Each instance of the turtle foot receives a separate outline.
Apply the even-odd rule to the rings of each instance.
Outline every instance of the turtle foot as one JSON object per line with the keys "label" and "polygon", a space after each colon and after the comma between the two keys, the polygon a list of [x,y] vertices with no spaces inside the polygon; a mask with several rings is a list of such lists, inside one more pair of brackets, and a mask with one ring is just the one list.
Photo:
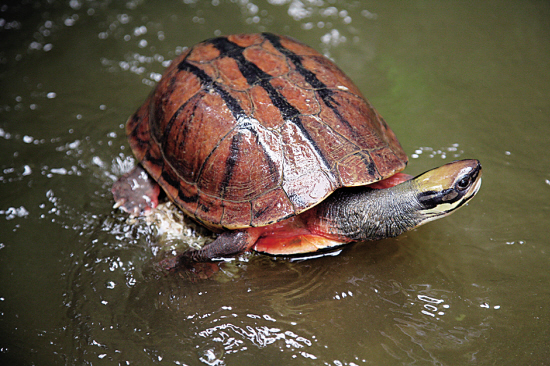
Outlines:
{"label": "turtle foot", "polygon": [[132,170],[121,177],[114,183],[111,191],[115,201],[114,209],[119,207],[123,210],[134,216],[147,215],[158,205],[158,200],[160,192],[160,188],[156,182],[152,179],[139,164]]}

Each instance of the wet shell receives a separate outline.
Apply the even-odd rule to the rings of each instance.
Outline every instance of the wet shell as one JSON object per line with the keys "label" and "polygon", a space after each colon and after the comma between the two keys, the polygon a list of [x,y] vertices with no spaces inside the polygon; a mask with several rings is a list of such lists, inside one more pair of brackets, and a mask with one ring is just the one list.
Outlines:
{"label": "wet shell", "polygon": [[313,49],[289,37],[265,33],[234,35],[210,39],[194,46],[173,61],[148,99],[128,121],[127,132],[132,149],[140,162],[165,191],[170,199],[186,213],[207,226],[232,229],[267,225],[298,214],[317,204],[340,187],[366,185],[394,175],[405,167],[407,158],[393,132],[362,95],[360,91],[336,65]]}

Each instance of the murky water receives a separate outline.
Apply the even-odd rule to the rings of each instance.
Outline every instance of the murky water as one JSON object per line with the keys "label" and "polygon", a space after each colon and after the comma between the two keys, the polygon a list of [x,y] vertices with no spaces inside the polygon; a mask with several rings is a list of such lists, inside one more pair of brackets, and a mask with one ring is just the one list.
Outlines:
{"label": "murky water", "polygon": [[[226,1],[73,1],[34,1],[0,7],[0,358],[2,364],[76,364],[279,365],[283,364],[368,365],[545,365],[550,363],[550,153],[550,4],[540,1],[407,2],[318,0]],[[408,173],[415,174],[458,158],[479,158],[484,165],[484,182],[478,197],[458,213],[392,240],[348,246],[335,256],[299,261],[244,254],[208,280],[194,280],[179,274],[165,276],[155,265],[168,251],[145,222],[127,223],[127,216],[112,208],[110,185],[134,163],[122,130],[127,117],[142,103],[169,60],[187,46],[219,34],[267,31],[295,36],[333,58],[347,72],[393,128],[411,159]],[[184,235],[185,241],[197,241],[197,237]]]}

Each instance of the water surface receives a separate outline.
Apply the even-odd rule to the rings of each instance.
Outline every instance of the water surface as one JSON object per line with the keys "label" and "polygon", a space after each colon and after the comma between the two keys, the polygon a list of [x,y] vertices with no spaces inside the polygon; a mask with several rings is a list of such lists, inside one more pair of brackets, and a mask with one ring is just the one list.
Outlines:
{"label": "water surface", "polygon": [[[185,1],[165,3],[150,1],[71,1],[60,2],[38,1],[0,7],[0,359],[11,364],[106,364],[255,365],[313,365],[544,365],[550,363],[550,242],[548,232],[550,213],[550,160],[547,141],[550,134],[550,4],[539,1],[438,2],[354,1]],[[170,60],[190,45],[215,35],[262,31],[287,34],[306,42],[334,60],[353,79],[395,131],[411,159],[407,172],[414,174],[459,158],[480,158],[484,168],[484,180],[478,198],[452,216],[393,239],[347,246],[338,255],[299,261],[255,255],[242,255],[211,278],[197,281],[184,275],[165,276],[155,265],[168,251],[158,246],[159,239],[144,221],[129,223],[125,214],[112,208],[110,185],[134,164],[122,127],[127,119],[144,100]],[[200,240],[186,231],[183,241]]]}

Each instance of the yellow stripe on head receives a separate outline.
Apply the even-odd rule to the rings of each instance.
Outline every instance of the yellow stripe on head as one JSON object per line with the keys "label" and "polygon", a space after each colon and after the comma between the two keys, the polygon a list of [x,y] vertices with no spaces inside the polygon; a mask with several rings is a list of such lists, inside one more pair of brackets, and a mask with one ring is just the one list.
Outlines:
{"label": "yellow stripe on head", "polygon": [[434,169],[420,175],[413,179],[419,192],[418,199],[422,206],[421,212],[427,222],[439,217],[447,215],[451,212],[460,207],[474,196],[480,188],[482,171],[480,162],[477,160],[463,160],[450,163]]}

